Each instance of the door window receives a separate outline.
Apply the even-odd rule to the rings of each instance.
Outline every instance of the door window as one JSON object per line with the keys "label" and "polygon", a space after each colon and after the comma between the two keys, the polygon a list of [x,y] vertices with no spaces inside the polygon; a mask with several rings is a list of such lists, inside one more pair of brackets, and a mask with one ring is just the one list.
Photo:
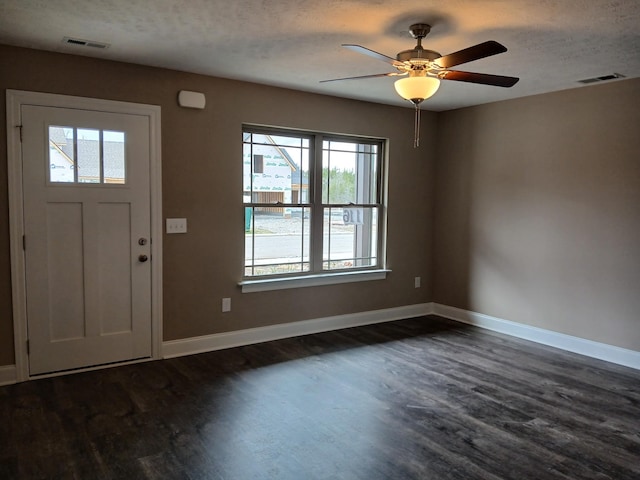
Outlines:
{"label": "door window", "polygon": [[49,146],[49,183],[102,184],[110,184],[121,185],[126,183],[125,132],[118,131],[50,125],[48,142]]}

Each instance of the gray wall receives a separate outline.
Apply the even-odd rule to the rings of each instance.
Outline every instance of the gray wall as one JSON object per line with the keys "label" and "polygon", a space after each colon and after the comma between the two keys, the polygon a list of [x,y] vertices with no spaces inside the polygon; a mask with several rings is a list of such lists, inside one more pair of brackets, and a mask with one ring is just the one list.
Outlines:
{"label": "gray wall", "polygon": [[630,349],[640,351],[640,79],[632,79],[447,112],[439,115],[434,242],[434,301],[443,304]]}
{"label": "gray wall", "polygon": [[[423,303],[432,299],[431,256],[433,158],[427,151],[413,149],[413,113],[411,109],[378,105],[160,69],[11,47],[0,46],[0,111],[5,112],[5,89],[19,89],[160,105],[162,110],[163,213],[165,217],[187,217],[189,233],[185,235],[169,235],[164,237],[164,339],[169,340],[307,319]],[[386,280],[343,285],[247,294],[242,294],[237,286],[242,274],[244,239],[243,227],[241,126],[243,122],[389,138],[388,265],[393,271]],[[14,364],[11,303],[5,121],[4,112],[0,117],[0,246],[0,365]],[[176,99],[178,91],[183,89],[205,92],[208,107],[203,111],[178,108]],[[427,112],[423,118],[425,145],[435,142],[436,114]],[[232,297],[232,313],[220,313],[222,297]],[[414,276],[422,276],[422,288],[414,289]]]}
{"label": "gray wall", "polygon": [[[412,149],[413,118],[411,109],[384,106],[129,64],[0,46],[0,89],[19,89],[161,105],[162,111],[163,216],[189,218],[189,234],[164,237],[164,340],[433,301],[522,323],[640,351],[640,108],[640,79],[628,80],[436,114],[424,112],[422,137],[424,145],[439,145],[436,156],[427,149]],[[241,126],[243,122],[383,137],[390,139],[388,262],[393,271],[385,281],[247,294],[239,292],[243,249]],[[11,303],[6,154],[6,135],[0,137],[0,365],[14,364]],[[208,95],[205,111],[180,109],[175,102],[178,90],[198,90]],[[221,314],[220,298],[232,297],[233,312]],[[422,276],[423,288],[413,289],[413,276]],[[0,115],[0,128],[5,131],[5,115]],[[5,110],[5,95],[0,96],[1,111]]]}

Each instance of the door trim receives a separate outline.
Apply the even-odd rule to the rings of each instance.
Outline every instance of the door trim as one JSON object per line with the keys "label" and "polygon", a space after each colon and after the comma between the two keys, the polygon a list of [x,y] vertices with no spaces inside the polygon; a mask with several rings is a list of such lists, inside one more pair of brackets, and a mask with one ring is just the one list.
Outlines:
{"label": "door trim", "polygon": [[[22,122],[21,109],[23,105],[32,105],[107,112],[112,113],[141,115],[149,118],[150,165],[151,245],[152,264],[151,273],[151,309],[152,359],[160,359],[162,342],[162,223],[161,158],[161,106],[125,102],[7,89],[6,95],[8,181],[11,273],[16,380],[20,382],[30,379],[27,350],[26,281],[23,243],[24,227],[21,129]],[[38,379],[47,375],[37,375]]]}

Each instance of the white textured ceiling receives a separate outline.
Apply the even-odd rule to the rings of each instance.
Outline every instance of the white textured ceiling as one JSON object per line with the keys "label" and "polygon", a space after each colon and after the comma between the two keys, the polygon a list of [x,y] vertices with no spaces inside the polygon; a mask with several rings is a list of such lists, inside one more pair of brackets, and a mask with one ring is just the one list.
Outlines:
{"label": "white textured ceiling", "polygon": [[[640,0],[634,0],[207,0],[0,0],[0,43],[143,64],[382,103],[411,106],[395,94],[392,77],[320,84],[320,80],[393,71],[391,66],[340,47],[342,43],[359,44],[393,57],[400,51],[413,48],[415,42],[407,32],[411,23],[430,23],[433,28],[422,45],[443,55],[489,40],[495,40],[508,47],[508,52],[459,66],[453,69],[520,77],[520,82],[510,89],[450,81],[443,82],[438,92],[422,106],[426,109],[439,111],[541,93],[579,87],[578,80],[615,73],[631,77],[640,77]],[[111,46],[104,50],[69,45],[62,42],[63,36],[107,43]]]}

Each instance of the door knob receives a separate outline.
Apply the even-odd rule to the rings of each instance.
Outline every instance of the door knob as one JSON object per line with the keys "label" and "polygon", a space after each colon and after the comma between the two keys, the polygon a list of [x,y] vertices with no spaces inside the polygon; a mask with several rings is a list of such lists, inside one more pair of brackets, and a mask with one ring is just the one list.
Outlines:
{"label": "door knob", "polygon": [[148,260],[148,256],[143,254],[141,254],[140,256],[139,254],[138,260],[142,263],[146,262]]}

